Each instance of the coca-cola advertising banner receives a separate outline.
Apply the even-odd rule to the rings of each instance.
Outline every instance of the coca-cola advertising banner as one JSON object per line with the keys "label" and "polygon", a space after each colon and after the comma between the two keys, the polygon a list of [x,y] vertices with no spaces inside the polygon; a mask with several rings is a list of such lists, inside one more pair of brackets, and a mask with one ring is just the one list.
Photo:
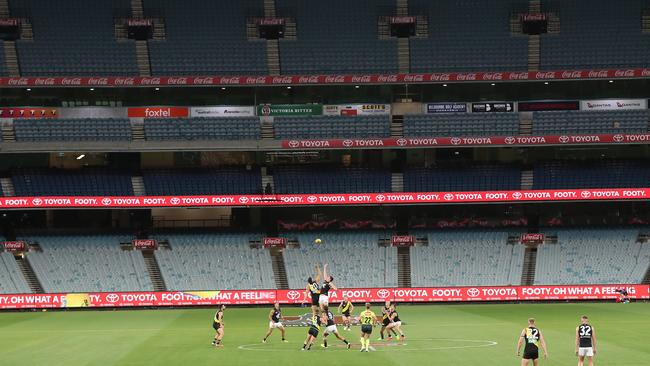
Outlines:
{"label": "coca-cola advertising banner", "polygon": [[128,117],[131,118],[184,118],[189,116],[189,107],[136,107],[134,108],[128,108]]}
{"label": "coca-cola advertising banner", "polygon": [[12,119],[23,118],[58,118],[58,110],[55,108],[33,107],[13,107],[11,108],[0,108],[0,118],[8,118]]}
{"label": "coca-cola advertising banner", "polygon": [[23,241],[4,241],[3,243],[3,247],[6,252],[23,252],[27,250],[27,246],[25,242]]}
{"label": "coca-cola advertising banner", "polygon": [[530,136],[500,136],[478,137],[412,137],[398,138],[336,139],[318,140],[314,139],[304,140],[283,140],[280,146],[284,149],[304,150],[309,149],[351,149],[374,148],[407,148],[453,146],[529,146],[552,145],[578,145],[601,144],[646,144],[650,142],[650,134],[574,134],[570,135]]}
{"label": "coca-cola advertising banner", "polygon": [[544,242],[545,238],[545,234],[541,233],[526,233],[522,234],[520,239],[521,243],[526,244],[540,244]]}
{"label": "coca-cola advertising banner", "polygon": [[126,24],[130,27],[149,27],[153,26],[153,21],[150,19],[138,19],[132,18],[134,19],[128,19]]}
{"label": "coca-cola advertising banner", "polygon": [[392,236],[391,241],[392,246],[397,247],[407,247],[412,246],[415,244],[415,240],[414,236],[404,235],[400,236]]}
{"label": "coca-cola advertising banner", "polygon": [[1,209],[52,208],[130,208],[165,207],[216,207],[283,206],[368,205],[460,203],[534,202],[563,201],[617,201],[648,200],[650,196],[650,188],[609,188],[605,189],[567,189],[545,190],[489,191],[411,192],[387,193],[297,194],[255,195],[204,195],[182,196],[62,196],[34,197],[0,197],[0,205]]}
{"label": "coca-cola advertising banner", "polygon": [[[307,302],[304,289],[294,290],[227,290],[205,291],[149,292],[139,292],[52,294],[0,294],[0,309],[65,308],[89,307],[93,308],[110,307],[144,307],[153,306],[160,307],[183,306],[216,306],[220,304],[235,305],[258,305],[271,304],[277,301],[286,304],[303,304]],[[360,288],[331,290],[329,296],[330,302],[335,303],[340,302],[345,295],[355,303],[372,302],[382,302],[389,300],[396,302],[438,302],[515,301],[580,300],[612,300],[618,297],[617,289],[626,288],[631,299],[646,299],[650,298],[648,285],[567,285],[565,286],[515,286],[469,287],[407,288]]]}
{"label": "coca-cola advertising banner", "polygon": [[0,27],[15,27],[20,25],[21,24],[21,20],[16,18],[3,18],[5,19],[0,19]]}
{"label": "coca-cola advertising banner", "polygon": [[132,241],[132,244],[135,249],[144,250],[153,250],[157,248],[157,241],[153,239],[137,239]]}
{"label": "coca-cola advertising banner", "polygon": [[441,73],[381,74],[335,75],[248,76],[188,76],[174,77],[170,76],[156,77],[8,77],[0,78],[0,87],[49,87],[53,86],[70,87],[86,87],[90,86],[111,87],[136,87],[175,86],[218,86],[313,85],[377,84],[395,84],[457,82],[534,81],[565,80],[596,79],[613,79],[646,78],[650,77],[650,68],[630,68],[625,69],[564,70],[548,71],[481,72]]}
{"label": "coca-cola advertising banner", "polygon": [[263,244],[264,248],[285,248],[286,246],[287,240],[286,238],[276,237],[265,237],[263,240]]}
{"label": "coca-cola advertising banner", "polygon": [[605,100],[589,100],[580,102],[580,109],[586,111],[593,111],[616,110],[632,110],[647,109],[648,105],[646,99],[607,99]]}
{"label": "coca-cola advertising banner", "polygon": [[391,16],[389,20],[391,25],[392,24],[415,24],[416,22],[416,17],[414,16]]}

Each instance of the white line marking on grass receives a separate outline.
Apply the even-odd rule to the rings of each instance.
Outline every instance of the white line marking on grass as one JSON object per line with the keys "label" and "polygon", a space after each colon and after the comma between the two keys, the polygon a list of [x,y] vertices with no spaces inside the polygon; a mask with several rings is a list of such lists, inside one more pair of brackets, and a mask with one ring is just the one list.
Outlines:
{"label": "white line marking on grass", "polygon": [[377,351],[376,350],[373,346],[369,346],[369,349],[373,351]]}
{"label": "white line marking on grass", "polygon": [[[459,349],[480,348],[496,346],[498,342],[490,340],[473,340],[463,339],[441,338],[435,338],[415,339],[409,338],[410,346],[414,346],[414,343],[422,345],[424,347],[414,348],[403,348],[409,344],[391,343],[376,343],[377,348],[371,346],[370,349],[381,352],[386,351],[425,351],[448,350]],[[296,349],[282,348],[272,348],[267,344],[254,343],[250,344],[245,344],[238,346],[238,349],[249,351],[276,352],[290,352],[297,351]],[[444,346],[426,345],[427,342],[431,343],[440,342],[463,343],[456,346],[452,345]],[[345,347],[339,347],[342,349]]]}

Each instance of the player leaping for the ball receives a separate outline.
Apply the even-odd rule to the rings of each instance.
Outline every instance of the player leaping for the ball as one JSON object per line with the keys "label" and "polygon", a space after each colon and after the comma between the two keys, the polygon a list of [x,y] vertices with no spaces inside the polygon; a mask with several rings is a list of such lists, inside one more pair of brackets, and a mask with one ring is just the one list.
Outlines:
{"label": "player leaping for the ball", "polygon": [[370,336],[372,333],[373,326],[377,324],[377,319],[375,313],[370,310],[371,304],[366,302],[365,306],[365,310],[360,314],[359,319],[361,326],[361,352],[369,352]]}
{"label": "player leaping for the ball", "polygon": [[353,312],[354,308],[353,304],[351,302],[348,298],[347,296],[344,296],[342,302],[338,305],[339,312],[342,316],[343,323],[344,325],[344,329],[349,331],[351,328],[351,313]]}
{"label": "player leaping for the ball", "polygon": [[305,294],[305,300],[311,303],[312,317],[316,316],[318,309],[319,305],[320,289],[319,283],[321,278],[320,269],[317,263],[315,267],[316,271],[315,279],[310,276],[307,280],[307,284]]}
{"label": "player leaping for the ball", "polygon": [[322,311],[324,308],[329,306],[329,290],[337,290],[337,288],[333,282],[333,278],[330,274],[328,277],[327,270],[328,264],[324,264],[323,273],[323,283],[320,289],[319,301],[319,305]]}
{"label": "player leaping for the ball", "polygon": [[341,337],[338,332],[337,327],[334,320],[334,316],[326,304],[323,308],[323,314],[326,315],[326,330],[323,335],[323,342],[322,347],[326,348],[328,347],[327,338],[328,334],[333,334],[347,346],[347,349],[350,349],[351,345],[345,338]]}
{"label": "player leaping for the ball", "polygon": [[269,314],[269,328],[262,342],[265,343],[273,331],[275,329],[279,329],[281,333],[282,338],[282,342],[287,342],[285,338],[285,328],[282,322],[283,318],[280,307],[280,303],[276,302],[271,310]]}

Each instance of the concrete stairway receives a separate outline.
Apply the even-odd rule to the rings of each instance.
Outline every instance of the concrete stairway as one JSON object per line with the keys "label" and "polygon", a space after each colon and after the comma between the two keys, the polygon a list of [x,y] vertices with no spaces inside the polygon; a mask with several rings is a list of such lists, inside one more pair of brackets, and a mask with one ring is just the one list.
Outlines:
{"label": "concrete stairway", "polygon": [[270,249],[270,254],[272,258],[272,266],[274,274],[276,285],[278,289],[289,289],[287,274],[282,251],[275,248]]}
{"label": "concrete stairway", "polygon": [[398,287],[411,287],[411,276],[410,253],[410,247],[398,247]]}
{"label": "concrete stairway", "polygon": [[145,265],[149,274],[155,291],[166,291],[166,286],[156,259],[152,251],[141,251],[144,259]]}
{"label": "concrete stairway", "polygon": [[527,247],[525,250],[523,264],[521,280],[521,285],[525,286],[529,286],[534,284],[536,267],[537,249],[536,247]]}
{"label": "concrete stairway", "polygon": [[15,196],[15,190],[11,178],[5,177],[4,178],[0,178],[0,183],[2,190],[2,194],[5,196],[11,197]]}
{"label": "concrete stairway", "polygon": [[146,196],[146,190],[144,184],[143,177],[141,176],[133,176],[131,178],[133,190],[135,196]]}
{"label": "concrete stairway", "polygon": [[44,293],[43,289],[27,258],[28,257],[23,257],[15,256],[15,259],[21,272],[30,288],[33,293]]}

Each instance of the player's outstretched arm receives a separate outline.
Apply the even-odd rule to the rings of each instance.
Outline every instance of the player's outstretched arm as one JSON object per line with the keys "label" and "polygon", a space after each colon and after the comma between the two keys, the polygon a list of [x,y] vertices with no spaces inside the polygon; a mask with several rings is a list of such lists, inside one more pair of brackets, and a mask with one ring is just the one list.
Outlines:
{"label": "player's outstretched arm", "polygon": [[322,277],[322,273],[320,267],[321,266],[317,263],[315,266],[315,272],[316,270],[315,279],[316,282],[320,282]]}
{"label": "player's outstretched arm", "polygon": [[328,277],[327,271],[328,265],[326,262],[323,267],[323,280],[327,281]]}
{"label": "player's outstretched arm", "polygon": [[329,283],[331,289],[334,290],[338,290],[337,286],[332,282]]}

